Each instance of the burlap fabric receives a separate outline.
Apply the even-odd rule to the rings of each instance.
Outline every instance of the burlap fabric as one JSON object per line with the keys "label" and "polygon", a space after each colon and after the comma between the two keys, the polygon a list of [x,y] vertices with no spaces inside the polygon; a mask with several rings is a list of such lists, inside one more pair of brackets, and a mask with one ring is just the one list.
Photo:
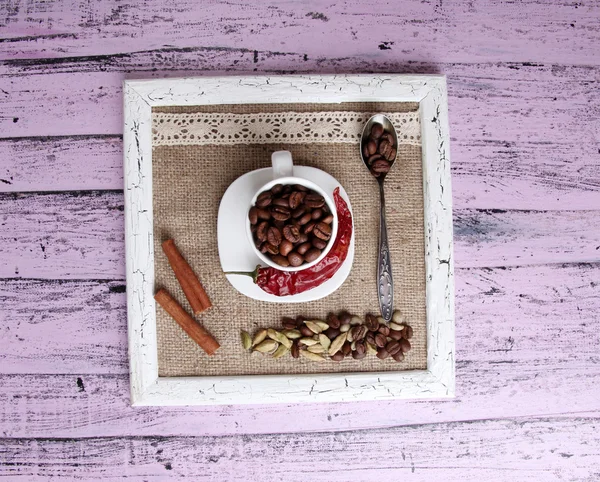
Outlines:
{"label": "burlap fabric", "polygon": [[[362,315],[368,312],[378,313],[376,286],[376,269],[379,214],[378,187],[360,160],[357,144],[296,144],[274,143],[268,144],[158,146],[153,147],[153,193],[156,288],[165,287],[186,309],[191,310],[161,248],[162,240],[172,237],[181,251],[201,280],[214,305],[212,309],[197,318],[219,341],[222,346],[214,357],[209,357],[187,336],[162,308],[157,307],[157,321],[159,376],[282,374],[300,374],[334,372],[394,371],[426,368],[426,332],[423,186],[421,147],[412,145],[399,145],[397,161],[386,180],[387,221],[395,287],[395,306],[402,311],[414,329],[412,348],[404,362],[398,363],[390,359],[383,361],[371,356],[359,361],[347,359],[340,363],[330,362],[316,363],[287,356],[277,360],[243,351],[240,341],[240,329],[254,334],[260,327],[279,326],[280,317],[299,315],[324,319],[328,312],[344,309]],[[221,272],[216,237],[218,205],[227,187],[239,176],[249,171],[270,165],[271,152],[282,149],[291,150],[295,164],[313,166],[329,172],[344,186],[350,198],[354,217],[356,250],[351,274],[341,288],[324,299],[302,304],[274,304],[252,300],[237,292]],[[346,104],[232,105],[158,108],[154,111],[174,113],[193,112],[225,112],[236,113],[343,110],[366,112],[403,112],[417,110],[418,105],[410,103],[350,103]]]}

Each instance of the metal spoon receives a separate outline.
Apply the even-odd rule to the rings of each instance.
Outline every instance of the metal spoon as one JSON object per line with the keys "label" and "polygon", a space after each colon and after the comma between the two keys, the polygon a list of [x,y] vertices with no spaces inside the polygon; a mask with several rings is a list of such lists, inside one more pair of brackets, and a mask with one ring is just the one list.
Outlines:
{"label": "metal spoon", "polygon": [[[381,173],[377,176],[372,173],[368,161],[365,157],[363,151],[365,144],[369,141],[369,137],[373,125],[378,123],[382,125],[385,133],[391,134],[394,140],[393,147],[396,151],[398,144],[398,140],[396,131],[390,120],[385,116],[381,114],[376,114],[367,121],[362,133],[360,146],[361,158],[371,174],[373,174],[379,185],[380,195],[380,222],[379,247],[377,269],[377,286],[381,316],[388,322],[391,320],[393,311],[393,284],[392,269],[389,248],[385,213],[384,182],[387,172]],[[395,157],[389,161],[391,169],[395,161]]]}

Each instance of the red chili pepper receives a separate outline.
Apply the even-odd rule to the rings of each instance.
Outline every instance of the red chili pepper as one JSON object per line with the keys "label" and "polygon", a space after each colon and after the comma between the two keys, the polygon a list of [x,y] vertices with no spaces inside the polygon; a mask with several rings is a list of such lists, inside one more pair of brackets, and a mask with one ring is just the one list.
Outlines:
{"label": "red chili pepper", "polygon": [[314,288],[320,285],[332,277],[339,269],[347,257],[353,230],[352,216],[346,203],[340,195],[338,186],[334,191],[333,195],[338,215],[338,230],[336,238],[330,251],[319,263],[312,267],[304,270],[293,272],[282,271],[271,267],[266,268],[258,266],[253,272],[228,272],[225,274],[239,274],[251,276],[256,284],[265,292],[278,296],[295,295]]}

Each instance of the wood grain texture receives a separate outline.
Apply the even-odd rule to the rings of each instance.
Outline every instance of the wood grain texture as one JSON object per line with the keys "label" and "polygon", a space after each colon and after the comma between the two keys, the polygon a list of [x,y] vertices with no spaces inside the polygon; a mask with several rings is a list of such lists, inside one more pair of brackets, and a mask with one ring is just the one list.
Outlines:
{"label": "wood grain texture", "polygon": [[[120,191],[92,191],[88,192],[22,193],[0,194],[0,278],[93,279],[124,280],[124,235],[123,196]],[[455,262],[460,268],[477,267],[510,266],[563,262],[594,262],[600,260],[600,211],[519,211],[464,209],[454,209]]]}
{"label": "wood grain texture", "polygon": [[214,1],[198,3],[185,1],[172,8],[159,0],[133,0],[123,4],[115,0],[74,6],[67,0],[53,2],[43,8],[16,8],[9,2],[0,14],[0,21],[6,41],[1,44],[1,58],[60,57],[122,54],[174,45],[180,48],[201,46],[218,49],[238,49],[243,46],[250,50],[266,51],[276,55],[289,51],[301,56],[327,58],[362,56],[430,61],[532,61],[577,64],[599,63],[595,46],[599,39],[597,20],[600,9],[596,2],[566,3],[558,0],[530,1],[517,5],[507,5],[497,0],[474,2],[463,0],[449,4],[411,0],[402,3],[402,8],[382,0],[370,2],[368,6],[358,0],[341,3],[311,0],[298,5],[280,1],[253,3]]}
{"label": "wood grain texture", "polygon": [[[317,457],[309,480],[473,480],[599,480],[597,374],[598,264],[562,265],[564,261],[589,260],[597,223],[594,214],[580,213],[590,223],[589,235],[577,213],[502,213],[495,210],[591,210],[600,206],[600,132],[598,104],[598,3],[539,0],[511,4],[497,0],[442,2],[410,0],[400,7],[393,3],[270,2],[258,4],[146,0],[91,2],[0,2],[0,59],[0,152],[0,192],[94,189],[122,190],[121,120],[121,79],[218,73],[369,72],[447,73],[449,80],[453,190],[458,230],[456,260],[485,260],[533,262],[557,262],[555,266],[458,270],[457,329],[457,400],[434,403],[227,407],[196,409],[132,409],[128,407],[124,281],[62,281],[7,279],[0,281],[0,372],[0,435],[0,447],[0,474],[9,480],[128,478],[135,480],[162,480],[170,475],[194,479],[294,480],[302,460]],[[17,209],[28,221],[23,250],[6,249],[0,254],[1,266],[20,265],[30,278],[75,275],[76,247],[90,242],[100,260],[90,271],[104,270],[109,280],[122,267],[99,249],[112,250],[117,243],[108,239],[118,222],[105,213],[81,217],[99,223],[99,232],[58,219],[65,204],[58,203],[42,217]],[[194,435],[302,430],[322,431],[420,422],[428,425],[366,432],[206,439]],[[58,229],[75,227],[75,242],[67,228],[62,234],[65,250],[44,260],[36,245],[37,221],[59,239]],[[524,419],[430,425],[435,422],[512,416]],[[5,228],[15,221],[2,203],[0,238],[6,248]],[[489,250],[476,241],[482,219],[468,209],[490,209],[481,233]],[[561,412],[567,419],[534,420],[535,415]]]}
{"label": "wood grain texture", "polygon": [[69,136],[67,137],[31,137],[4,139],[0,140],[0,192],[103,190],[123,190],[122,136]]}
{"label": "wood grain texture", "polygon": [[[5,114],[0,120],[2,136],[24,136],[121,135],[122,119],[114,114],[121,111],[121,84],[126,72],[128,77],[154,77],[201,74],[210,69],[243,73],[256,68],[258,73],[327,71],[358,72],[369,70],[415,72],[442,72],[448,75],[453,162],[452,166],[455,207],[531,209],[589,209],[600,204],[600,182],[597,175],[600,162],[600,100],[594,86],[600,76],[598,68],[532,64],[405,64],[392,62],[358,61],[354,59],[304,61],[298,56],[275,56],[254,63],[252,53],[190,51],[146,52],[107,59],[71,59],[55,64],[34,60],[0,63],[0,88],[11,94],[0,95],[0,103]],[[38,173],[38,179],[53,178],[59,174],[61,168],[73,172],[62,182],[74,181],[73,190],[85,179],[84,188],[93,188],[97,178],[101,183],[123,163],[116,145],[111,164],[109,159],[102,159],[95,167],[58,154]],[[24,159],[39,160],[39,145],[13,139],[0,142],[0,155],[7,167],[0,172],[0,190],[14,191],[20,189],[9,184],[33,171],[26,169],[23,174],[14,164],[13,153],[28,149]],[[90,154],[94,159],[104,155],[104,147],[85,140],[76,144],[82,150],[92,149]],[[120,181],[110,177],[109,185],[121,187]],[[66,138],[66,147],[73,147],[72,140]],[[53,140],[48,140],[48,148],[53,150]],[[33,179],[33,187],[43,181]],[[68,97],[63,89],[69,84]],[[24,185],[25,190],[39,189]]]}
{"label": "wood grain texture", "polygon": [[[44,477],[83,477],[87,480],[126,477],[135,480],[159,480],[167,476],[197,480],[326,481],[348,477],[358,481],[377,480],[387,481],[410,480],[480,481],[485,480],[522,481],[595,480],[600,476],[598,467],[590,463],[600,455],[599,418],[574,418],[570,420],[547,418],[530,420],[474,421],[469,424],[448,424],[424,425],[350,433],[293,434],[210,438],[185,437],[114,438],[5,440],[0,447],[6,455],[6,463],[0,466],[0,475],[16,480],[40,480]],[[337,467],[345,467],[339,475]]]}

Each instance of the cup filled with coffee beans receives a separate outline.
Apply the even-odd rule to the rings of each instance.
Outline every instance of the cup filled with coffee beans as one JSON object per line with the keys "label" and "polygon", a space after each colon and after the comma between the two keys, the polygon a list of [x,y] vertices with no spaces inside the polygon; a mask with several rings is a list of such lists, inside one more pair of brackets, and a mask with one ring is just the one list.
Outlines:
{"label": "cup filled with coffee beans", "polygon": [[326,256],[336,238],[338,225],[337,213],[331,196],[315,183],[293,175],[293,163],[290,151],[279,151],[272,154],[272,162],[274,179],[260,188],[252,199],[247,218],[247,234],[258,257],[267,265],[286,271],[299,271],[313,266]]}

